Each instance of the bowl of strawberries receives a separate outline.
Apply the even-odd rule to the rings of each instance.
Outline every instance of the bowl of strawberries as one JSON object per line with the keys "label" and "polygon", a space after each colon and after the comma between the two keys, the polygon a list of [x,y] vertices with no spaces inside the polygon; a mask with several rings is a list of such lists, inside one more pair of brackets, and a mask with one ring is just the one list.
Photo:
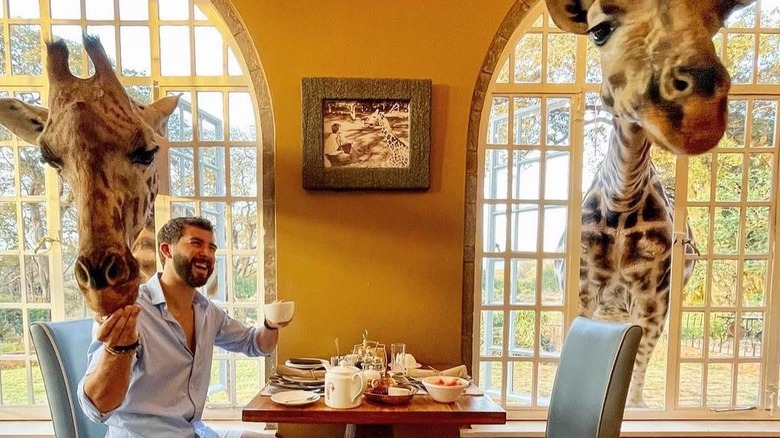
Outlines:
{"label": "bowl of strawberries", "polygon": [[468,381],[462,378],[446,376],[430,376],[421,380],[427,392],[434,401],[442,403],[451,403],[457,400],[463,392],[469,385]]}

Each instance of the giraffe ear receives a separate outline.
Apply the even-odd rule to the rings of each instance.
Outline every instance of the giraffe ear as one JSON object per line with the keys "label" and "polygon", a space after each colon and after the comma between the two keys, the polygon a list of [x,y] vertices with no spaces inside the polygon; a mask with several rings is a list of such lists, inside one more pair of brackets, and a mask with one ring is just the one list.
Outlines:
{"label": "giraffe ear", "polygon": [[594,2],[593,0],[546,0],[546,4],[550,15],[555,24],[563,31],[579,34],[585,34],[588,28],[587,17],[587,12]]}
{"label": "giraffe ear", "polygon": [[167,123],[170,116],[175,110],[178,104],[180,95],[173,95],[171,96],[167,96],[154,102],[146,108],[145,115],[148,121],[157,134],[161,136],[166,136],[167,127]]}
{"label": "giraffe ear", "polygon": [[39,106],[31,105],[16,99],[8,98],[0,98],[0,124],[29,144],[37,145],[37,140],[44,128],[48,117],[48,109]]}

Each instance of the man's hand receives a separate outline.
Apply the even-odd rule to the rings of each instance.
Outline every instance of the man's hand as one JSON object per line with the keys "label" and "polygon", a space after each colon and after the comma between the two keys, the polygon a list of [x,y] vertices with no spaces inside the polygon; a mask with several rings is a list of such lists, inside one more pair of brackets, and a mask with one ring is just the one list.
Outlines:
{"label": "man's hand", "polygon": [[136,327],[137,317],[141,309],[139,305],[135,304],[126,306],[117,310],[107,317],[103,315],[95,318],[100,324],[96,334],[97,339],[110,347],[121,347],[131,345],[138,341],[138,334]]}

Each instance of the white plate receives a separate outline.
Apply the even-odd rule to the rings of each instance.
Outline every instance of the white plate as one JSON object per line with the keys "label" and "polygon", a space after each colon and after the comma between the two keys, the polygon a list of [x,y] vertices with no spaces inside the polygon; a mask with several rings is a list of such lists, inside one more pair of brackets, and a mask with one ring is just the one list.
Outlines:
{"label": "white plate", "polygon": [[282,405],[295,406],[304,405],[316,402],[320,399],[320,395],[311,391],[297,390],[285,391],[277,393],[271,396],[271,400]]}
{"label": "white plate", "polygon": [[285,365],[291,368],[299,369],[304,370],[310,370],[317,369],[325,367],[324,366],[329,364],[329,362],[325,360],[317,358],[302,358],[300,359],[316,360],[320,361],[320,364],[298,364],[291,362],[289,358],[285,363]]}
{"label": "white plate", "polygon": [[408,368],[417,369],[422,367],[423,366],[419,363],[415,363],[413,366],[409,366]]}
{"label": "white plate", "polygon": [[281,376],[282,379],[289,382],[301,384],[305,385],[320,386],[324,385],[324,378],[316,379],[318,378],[310,378],[290,376]]}

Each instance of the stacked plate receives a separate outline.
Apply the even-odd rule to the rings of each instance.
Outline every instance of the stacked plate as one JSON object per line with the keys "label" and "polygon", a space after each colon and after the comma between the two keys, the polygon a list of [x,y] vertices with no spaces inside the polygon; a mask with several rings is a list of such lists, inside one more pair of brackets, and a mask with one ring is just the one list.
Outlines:
{"label": "stacked plate", "polygon": [[303,370],[314,370],[323,368],[329,363],[323,359],[313,358],[289,358],[285,363],[287,367]]}

